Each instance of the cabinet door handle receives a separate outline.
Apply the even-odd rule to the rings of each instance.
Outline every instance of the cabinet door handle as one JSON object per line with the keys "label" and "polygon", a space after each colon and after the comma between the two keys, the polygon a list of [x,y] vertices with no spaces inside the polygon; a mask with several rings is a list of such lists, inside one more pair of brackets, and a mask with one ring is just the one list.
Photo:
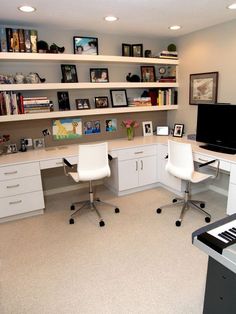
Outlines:
{"label": "cabinet door handle", "polygon": [[143,161],[141,159],[141,170],[143,170]]}
{"label": "cabinet door handle", "polygon": [[7,186],[7,188],[15,188],[20,186],[20,184],[16,184],[16,185]]}
{"label": "cabinet door handle", "polygon": [[9,202],[9,205],[17,204],[22,203],[22,200],[17,200],[19,201],[15,201]]}
{"label": "cabinet door handle", "polygon": [[143,154],[145,152],[143,151],[138,151],[133,154]]}
{"label": "cabinet door handle", "polygon": [[4,175],[9,175],[18,173],[17,169],[16,171],[9,172],[5,172]]}
{"label": "cabinet door handle", "polygon": [[138,171],[138,161],[136,161],[136,171]]}

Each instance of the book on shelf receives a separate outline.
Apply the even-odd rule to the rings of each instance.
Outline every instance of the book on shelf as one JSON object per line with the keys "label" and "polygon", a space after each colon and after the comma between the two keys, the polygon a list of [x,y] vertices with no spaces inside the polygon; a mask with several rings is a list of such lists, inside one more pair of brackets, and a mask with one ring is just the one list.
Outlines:
{"label": "book on shelf", "polygon": [[7,48],[8,52],[13,52],[13,39],[12,28],[6,28],[6,32]]}
{"label": "book on shelf", "polygon": [[175,83],[176,81],[176,77],[161,77],[157,80],[160,82],[168,82]]}
{"label": "book on shelf", "polygon": [[6,32],[5,28],[0,28],[0,51],[2,52],[6,52],[8,51],[7,47],[7,43]]}
{"label": "book on shelf", "polygon": [[19,42],[19,38],[18,29],[12,29],[13,45],[13,52],[19,52],[20,50]]}
{"label": "book on shelf", "polygon": [[24,33],[25,47],[25,52],[30,53],[31,51],[31,45],[30,34],[30,30],[28,29],[24,29]]}
{"label": "book on shelf", "polygon": [[30,30],[30,36],[31,48],[31,52],[33,53],[37,53],[37,48],[38,34],[37,30]]}
{"label": "book on shelf", "polygon": [[24,52],[26,51],[25,46],[25,40],[24,33],[24,29],[18,29],[19,43],[19,52]]}

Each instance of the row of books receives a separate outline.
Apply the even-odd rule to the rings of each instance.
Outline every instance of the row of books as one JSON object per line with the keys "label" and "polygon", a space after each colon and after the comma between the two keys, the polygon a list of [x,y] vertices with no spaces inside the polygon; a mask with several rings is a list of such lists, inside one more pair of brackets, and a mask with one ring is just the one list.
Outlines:
{"label": "row of books", "polygon": [[37,30],[23,29],[10,28],[6,28],[2,27],[1,29],[0,27],[0,51],[3,52],[20,52],[33,53],[37,53],[37,48],[38,34]]}
{"label": "row of books", "polygon": [[168,51],[164,50],[160,52],[158,56],[158,58],[174,59],[178,59],[178,52],[176,51]]}
{"label": "row of books", "polygon": [[0,115],[14,115],[30,113],[37,113],[48,112],[52,111],[52,106],[50,100],[46,97],[33,97],[29,98],[23,97],[22,93],[8,92],[1,92],[0,95]]}
{"label": "row of books", "polygon": [[178,100],[177,98],[178,96],[177,90],[174,90],[170,88],[168,89],[162,90],[158,90],[157,103],[158,106],[172,105],[176,105]]}

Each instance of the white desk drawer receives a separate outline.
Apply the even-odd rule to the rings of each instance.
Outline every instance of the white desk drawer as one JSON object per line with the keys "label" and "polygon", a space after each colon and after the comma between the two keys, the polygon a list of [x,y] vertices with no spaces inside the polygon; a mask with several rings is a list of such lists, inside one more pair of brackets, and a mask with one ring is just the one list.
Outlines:
{"label": "white desk drawer", "polygon": [[[48,169],[52,168],[61,167],[63,166],[63,163],[62,158],[55,158],[57,159],[53,159],[40,161],[40,169]],[[72,164],[77,164],[78,158],[77,156],[72,156],[74,157],[66,157],[67,160]]]}
{"label": "white desk drawer", "polygon": [[9,180],[1,181],[0,184],[0,197],[5,197],[13,195],[16,195],[29,192],[38,191],[42,190],[41,176],[40,175],[36,175],[36,176],[27,177],[14,179],[15,180]]}
{"label": "white desk drawer", "polygon": [[0,167],[0,181],[8,180],[12,179],[25,177],[35,175],[39,175],[40,173],[39,163],[37,162],[33,162],[35,163],[19,164],[15,165],[7,166]]}
{"label": "white desk drawer", "polygon": [[147,146],[142,146],[134,148],[119,150],[118,153],[118,159],[121,160],[125,160],[137,158],[148,156],[151,156],[156,154],[156,146],[154,145],[151,145]]}
{"label": "white desk drawer", "polygon": [[[216,158],[197,153],[194,153],[194,161],[201,163],[203,163],[216,159]],[[219,167],[220,169],[225,171],[230,172],[231,168],[231,164],[232,163],[221,160],[220,159],[220,163]],[[213,162],[210,166],[215,168],[217,165],[216,161],[214,164]]]}
{"label": "white desk drawer", "polygon": [[32,211],[42,209],[45,207],[44,203],[43,192],[41,191],[37,191],[39,192],[35,192],[23,194],[17,196],[13,196],[4,198],[1,199],[0,208],[0,218],[15,215]]}

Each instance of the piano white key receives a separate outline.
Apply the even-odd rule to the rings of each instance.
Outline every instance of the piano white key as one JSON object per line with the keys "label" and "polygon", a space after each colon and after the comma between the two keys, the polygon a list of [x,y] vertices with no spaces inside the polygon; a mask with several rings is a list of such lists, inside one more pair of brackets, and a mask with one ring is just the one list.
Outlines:
{"label": "piano white key", "polygon": [[207,232],[208,233],[225,243],[229,243],[231,241],[228,241],[220,237],[219,234],[225,231],[228,231],[230,228],[235,227],[236,227],[236,220],[232,220],[234,221],[231,221],[225,224],[218,227]]}

